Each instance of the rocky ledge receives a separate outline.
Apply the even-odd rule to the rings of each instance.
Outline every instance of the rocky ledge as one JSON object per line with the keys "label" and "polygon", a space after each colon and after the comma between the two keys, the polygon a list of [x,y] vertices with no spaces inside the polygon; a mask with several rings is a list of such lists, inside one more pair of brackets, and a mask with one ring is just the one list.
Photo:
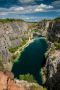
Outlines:
{"label": "rocky ledge", "polygon": [[14,75],[10,72],[6,71],[4,72],[0,71],[0,90],[43,90],[43,88],[37,84],[33,83],[29,83],[26,81],[20,80],[22,81],[16,80],[18,79],[14,79]]}

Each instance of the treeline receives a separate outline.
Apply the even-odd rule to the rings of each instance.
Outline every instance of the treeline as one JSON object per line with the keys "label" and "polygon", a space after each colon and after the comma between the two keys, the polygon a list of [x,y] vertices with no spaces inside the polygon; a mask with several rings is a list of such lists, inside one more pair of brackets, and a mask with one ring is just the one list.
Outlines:
{"label": "treeline", "polygon": [[5,19],[0,19],[0,22],[4,23],[7,22],[19,21],[24,21],[20,19],[15,19],[7,18]]}

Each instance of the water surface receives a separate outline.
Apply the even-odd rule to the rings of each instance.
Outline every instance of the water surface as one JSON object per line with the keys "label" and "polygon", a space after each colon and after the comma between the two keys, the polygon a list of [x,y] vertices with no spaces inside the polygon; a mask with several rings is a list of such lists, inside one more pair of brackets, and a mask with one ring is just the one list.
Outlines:
{"label": "water surface", "polygon": [[22,74],[26,74],[29,73],[33,75],[39,84],[42,84],[42,81],[40,71],[41,69],[44,65],[46,60],[45,57],[45,52],[47,51],[48,45],[46,41],[43,37],[39,37],[41,38],[36,38],[33,42],[28,45],[21,54],[22,55],[18,58],[17,62],[15,62],[13,66],[12,71],[14,73],[15,77],[17,77]]}

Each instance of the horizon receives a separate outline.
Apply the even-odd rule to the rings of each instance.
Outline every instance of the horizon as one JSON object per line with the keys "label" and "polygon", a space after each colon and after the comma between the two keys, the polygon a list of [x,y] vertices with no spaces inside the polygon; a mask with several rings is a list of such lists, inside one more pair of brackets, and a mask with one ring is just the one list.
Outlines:
{"label": "horizon", "polygon": [[32,22],[38,22],[44,19],[53,19],[60,16],[60,0],[0,0],[0,19],[4,19],[8,18],[11,19],[9,18],[14,19],[21,19],[25,21]]}
{"label": "horizon", "polygon": [[32,21],[28,20],[19,18],[0,18],[0,22],[2,20],[21,20],[25,22],[29,22],[33,23],[37,22],[35,23],[40,22],[44,20],[53,20],[60,17],[60,16],[56,16],[58,17],[50,18],[43,18],[35,21],[34,19],[34,21],[30,20]]}

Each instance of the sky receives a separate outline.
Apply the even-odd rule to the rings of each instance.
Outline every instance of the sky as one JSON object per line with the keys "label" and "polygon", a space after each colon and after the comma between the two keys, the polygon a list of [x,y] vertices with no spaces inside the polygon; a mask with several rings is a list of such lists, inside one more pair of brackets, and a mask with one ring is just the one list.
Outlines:
{"label": "sky", "polygon": [[22,19],[26,21],[33,21],[31,22],[39,21],[43,19],[52,19],[60,16],[60,0],[0,0],[0,17],[1,19],[8,18]]}

